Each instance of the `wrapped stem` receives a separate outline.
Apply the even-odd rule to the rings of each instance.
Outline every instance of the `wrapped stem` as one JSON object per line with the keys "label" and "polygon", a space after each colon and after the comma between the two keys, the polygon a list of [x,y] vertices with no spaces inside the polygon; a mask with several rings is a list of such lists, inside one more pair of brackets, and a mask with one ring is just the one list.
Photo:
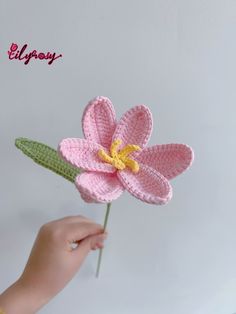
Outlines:
{"label": "wrapped stem", "polygon": [[[105,216],[103,228],[105,233],[106,230],[109,214],[110,213],[111,203],[107,203],[107,207]],[[98,261],[97,265],[96,276],[98,279],[99,275],[100,269],[102,257],[103,249],[102,247],[99,251]]]}

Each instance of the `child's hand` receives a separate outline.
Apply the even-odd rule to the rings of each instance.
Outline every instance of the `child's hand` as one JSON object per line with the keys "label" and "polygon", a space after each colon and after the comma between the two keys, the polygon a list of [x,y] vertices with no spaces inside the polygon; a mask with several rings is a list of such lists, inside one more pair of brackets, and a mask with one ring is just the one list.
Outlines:
{"label": "child's hand", "polygon": [[[34,313],[60,291],[72,278],[79,269],[85,258],[91,249],[102,248],[106,235],[103,231],[102,226],[97,224],[86,218],[81,216],[73,216],[50,222],[42,226],[36,239],[29,258],[23,273],[17,282],[5,291],[0,297],[0,308],[3,308],[7,314],[29,314]],[[77,242],[78,246],[73,249],[70,243]]]}

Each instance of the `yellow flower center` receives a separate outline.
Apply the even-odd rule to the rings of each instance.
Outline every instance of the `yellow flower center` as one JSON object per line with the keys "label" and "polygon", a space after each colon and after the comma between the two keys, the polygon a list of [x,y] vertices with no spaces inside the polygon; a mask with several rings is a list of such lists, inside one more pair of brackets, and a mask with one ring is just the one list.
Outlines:
{"label": "yellow flower center", "polygon": [[122,149],[118,151],[118,147],[122,144],[122,140],[118,139],[117,139],[112,142],[110,149],[110,155],[109,155],[102,149],[101,148],[98,152],[99,157],[104,161],[114,166],[117,170],[122,170],[126,168],[126,166],[130,168],[136,174],[139,170],[139,166],[138,162],[128,157],[130,156],[128,155],[135,151],[137,151],[141,149],[138,145],[129,144],[127,145]]}

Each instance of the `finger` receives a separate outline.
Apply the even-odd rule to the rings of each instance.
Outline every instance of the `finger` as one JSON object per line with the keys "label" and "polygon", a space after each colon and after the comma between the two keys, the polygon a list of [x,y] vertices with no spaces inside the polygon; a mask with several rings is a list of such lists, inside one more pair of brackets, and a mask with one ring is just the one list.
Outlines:
{"label": "finger", "polygon": [[[103,233],[98,235],[90,236],[90,245],[92,250],[96,249],[104,245],[104,241],[106,240],[107,236],[107,232]],[[69,249],[70,251],[76,249],[80,245],[83,240],[79,240],[81,241],[73,242],[69,243]]]}
{"label": "finger", "polygon": [[91,250],[103,249],[104,248],[104,244],[100,244],[98,245],[97,245],[93,248]]}
{"label": "finger", "polygon": [[80,241],[79,244],[77,248],[70,253],[75,256],[76,263],[79,267],[81,265],[86,257],[90,251],[91,250],[91,246],[92,236],[90,236]]}
{"label": "finger", "polygon": [[91,243],[90,241],[91,247],[91,249],[98,248],[104,245],[104,241],[106,240],[107,236],[107,234],[105,233],[103,233],[97,236],[92,236]]}
{"label": "finger", "polygon": [[75,242],[84,239],[89,236],[99,234],[103,232],[103,227],[100,225],[95,223],[85,222],[81,222],[79,223],[74,223],[66,224],[64,227],[64,228],[68,242]]}
{"label": "finger", "polygon": [[104,233],[100,235],[98,235],[90,236],[80,241],[78,247],[71,253],[77,256],[77,262],[80,263],[84,260],[87,255],[90,251],[90,250],[94,250],[99,248],[103,248],[104,246],[104,242],[107,236],[108,235]]}

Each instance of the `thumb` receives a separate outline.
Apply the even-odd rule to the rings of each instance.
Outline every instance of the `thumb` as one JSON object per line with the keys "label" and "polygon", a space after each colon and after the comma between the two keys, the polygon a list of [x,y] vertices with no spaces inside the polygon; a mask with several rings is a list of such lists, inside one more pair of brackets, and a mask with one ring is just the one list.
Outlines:
{"label": "thumb", "polygon": [[98,235],[92,235],[87,237],[80,241],[78,246],[73,252],[73,254],[77,255],[77,261],[81,264],[91,250],[96,248],[102,246],[104,241],[107,237],[107,233],[106,232]]}

